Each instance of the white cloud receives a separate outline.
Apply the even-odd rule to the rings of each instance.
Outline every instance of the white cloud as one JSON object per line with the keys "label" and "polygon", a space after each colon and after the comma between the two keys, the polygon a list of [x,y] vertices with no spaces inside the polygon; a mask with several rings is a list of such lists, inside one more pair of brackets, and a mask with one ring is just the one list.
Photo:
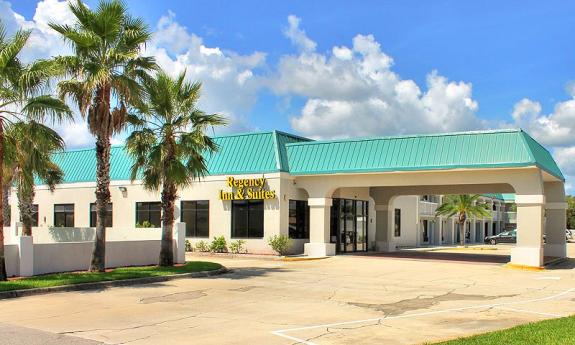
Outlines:
{"label": "white cloud", "polygon": [[73,22],[73,17],[68,8],[67,1],[49,0],[45,0],[38,2],[33,19],[29,22],[21,15],[12,10],[10,3],[0,0],[0,18],[6,26],[9,34],[11,34],[19,28],[31,30],[31,34],[27,44],[21,52],[20,57],[24,62],[29,62],[41,58],[47,58],[57,55],[66,54],[71,50],[56,33],[47,25],[51,22],[55,22],[61,24],[69,24]]}
{"label": "white cloud", "polygon": [[300,54],[283,56],[280,60],[276,74],[269,80],[269,84],[277,94],[285,96],[296,95],[307,99],[300,113],[290,119],[292,127],[303,134],[315,137],[340,137],[424,132],[438,132],[481,128],[486,124],[475,116],[479,104],[472,98],[472,87],[470,83],[450,81],[433,70],[427,77],[426,89],[422,90],[413,80],[405,80],[392,70],[393,58],[386,54],[372,35],[358,35],[353,38],[352,47],[336,46],[331,49],[331,54],[315,52],[315,46],[307,43],[312,41],[299,26],[299,18],[290,15],[288,19],[289,28],[286,35],[296,47],[300,48]]}
{"label": "white cloud", "polygon": [[570,99],[556,104],[552,113],[548,114],[543,114],[540,103],[529,99],[523,99],[516,103],[512,115],[514,122],[514,126],[523,128],[527,131],[543,144],[550,146],[566,146],[575,145],[575,96]]}
{"label": "white cloud", "polygon": [[72,148],[89,147],[93,146],[95,142],[93,135],[89,131],[87,125],[85,121],[81,119],[77,119],[74,123],[67,124],[65,125],[57,126],[56,129],[64,140],[68,148]]}
{"label": "white cloud", "polygon": [[260,83],[255,70],[263,66],[265,62],[266,55],[261,52],[243,55],[217,47],[209,47],[205,45],[202,38],[188,31],[185,27],[178,23],[173,12],[169,12],[168,14],[160,18],[151,42],[147,45],[145,54],[154,56],[160,66],[170,74],[175,75],[186,70],[188,80],[201,81],[203,85],[203,94],[199,102],[199,107],[206,111],[225,114],[228,118],[230,124],[226,130],[244,130],[251,127],[247,118],[242,115],[247,113],[255,104]]}
{"label": "white cloud", "polygon": [[570,147],[566,147],[556,148],[554,151],[554,156],[558,164],[562,170],[565,175],[575,176],[575,146]]}
{"label": "white cloud", "polygon": [[308,38],[304,30],[300,29],[299,24],[300,26],[301,19],[294,15],[288,15],[288,27],[284,29],[284,35],[291,40],[292,43],[302,51],[309,52],[314,51],[317,45],[314,41]]}

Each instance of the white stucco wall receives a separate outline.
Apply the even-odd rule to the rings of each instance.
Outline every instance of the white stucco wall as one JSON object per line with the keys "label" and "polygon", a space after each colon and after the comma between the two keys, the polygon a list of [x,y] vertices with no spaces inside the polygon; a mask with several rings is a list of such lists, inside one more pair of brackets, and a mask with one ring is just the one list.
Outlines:
{"label": "white stucco wall", "polygon": [[417,246],[418,226],[419,218],[417,212],[417,206],[419,198],[418,196],[401,196],[394,198],[392,204],[394,209],[398,208],[401,209],[401,236],[397,237],[392,233],[392,240],[395,245],[399,247],[406,246]]}
{"label": "white stucco wall", "polygon": [[[38,186],[34,204],[39,204],[39,226],[32,229],[34,236],[38,237],[38,242],[45,242],[57,232],[62,235],[68,234],[69,241],[78,240],[84,240],[93,238],[93,229],[89,229],[89,207],[95,200],[94,192],[95,188],[95,183],[74,183],[58,186],[55,192],[51,193],[46,187]],[[253,253],[273,254],[267,243],[268,238],[276,234],[283,233],[287,234],[288,228],[288,198],[307,199],[306,195],[294,188],[292,181],[286,178],[286,174],[274,173],[268,174],[232,175],[236,178],[244,178],[248,179],[266,177],[268,190],[275,190],[277,198],[264,201],[264,235],[262,239],[245,239],[248,250]],[[209,176],[195,183],[191,187],[179,191],[179,198],[176,203],[175,216],[176,223],[180,220],[180,200],[209,200],[209,238],[188,238],[192,245],[201,240],[210,241],[216,236],[223,235],[228,242],[235,239],[231,238],[231,201],[225,201],[219,200],[219,190],[230,191],[227,185],[227,176]],[[108,241],[120,240],[124,234],[119,237],[114,235],[114,229],[129,229],[135,226],[136,202],[145,202],[160,201],[160,193],[146,191],[138,182],[132,183],[128,181],[112,181],[110,189],[113,206],[113,227],[108,230]],[[85,228],[66,232],[62,229],[53,229],[54,204],[65,204],[74,203],[74,228]],[[160,229],[135,229],[147,232],[149,236],[136,236],[136,238],[151,238],[160,233]],[[19,219],[17,207],[13,207],[13,219]],[[299,240],[294,242],[295,249],[303,246],[303,242]],[[121,192],[120,187],[127,188],[125,193]]]}

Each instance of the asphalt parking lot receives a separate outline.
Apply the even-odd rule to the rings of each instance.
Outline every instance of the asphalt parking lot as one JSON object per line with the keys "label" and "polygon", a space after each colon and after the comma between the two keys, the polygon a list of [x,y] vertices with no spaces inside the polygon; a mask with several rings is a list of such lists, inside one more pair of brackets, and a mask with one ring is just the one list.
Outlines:
{"label": "asphalt parking lot", "polygon": [[[510,270],[500,264],[371,256],[337,256],[325,260],[289,262],[271,260],[198,257],[192,259],[216,261],[234,269],[233,273],[209,278],[176,280],[163,283],[92,291],[62,293],[0,301],[0,344],[99,344],[318,344],[420,344],[504,328],[527,322],[575,314],[575,258],[548,270],[538,272]],[[569,244],[570,257],[575,257],[575,244]]]}

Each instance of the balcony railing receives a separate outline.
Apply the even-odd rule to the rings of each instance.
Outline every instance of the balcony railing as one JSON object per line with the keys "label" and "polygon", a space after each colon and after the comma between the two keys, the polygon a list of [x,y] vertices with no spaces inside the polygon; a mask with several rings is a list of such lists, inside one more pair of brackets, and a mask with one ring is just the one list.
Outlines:
{"label": "balcony railing", "polygon": [[516,223],[517,221],[517,216],[516,212],[505,212],[504,214],[504,218],[505,222],[510,223]]}
{"label": "balcony railing", "polygon": [[434,202],[423,201],[419,201],[419,213],[420,215],[433,216],[435,215],[435,212],[438,206],[438,204]]}

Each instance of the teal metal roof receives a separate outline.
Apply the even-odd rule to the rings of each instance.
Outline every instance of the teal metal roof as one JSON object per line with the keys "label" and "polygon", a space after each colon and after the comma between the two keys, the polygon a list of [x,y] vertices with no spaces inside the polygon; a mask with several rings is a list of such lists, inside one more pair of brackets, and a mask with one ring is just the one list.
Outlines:
{"label": "teal metal roof", "polygon": [[[277,131],[240,134],[212,137],[219,147],[217,152],[206,156],[208,175],[216,175],[285,172],[295,175],[424,170],[467,168],[488,168],[537,166],[563,181],[563,175],[549,152],[522,130],[500,130],[496,131],[470,132],[430,135],[388,137],[324,141],[313,141],[309,139]],[[84,149],[54,154],[54,161],[64,170],[64,183],[85,182],[95,181],[96,162],[94,149]],[[132,161],[122,146],[114,146],[111,150],[111,180],[129,180]]]}
{"label": "teal metal roof", "polygon": [[[220,150],[206,157],[208,171],[208,175],[263,173],[288,171],[288,161],[285,147],[285,143],[291,143],[311,140],[305,138],[278,131],[264,132],[217,136],[213,137]],[[95,181],[96,176],[95,172],[96,166],[95,149],[81,149],[54,154],[54,161],[64,170],[64,183],[87,182]],[[130,168],[133,162],[122,146],[114,146],[111,150],[111,180],[130,180]]]}
{"label": "teal metal roof", "polygon": [[491,194],[482,194],[483,196],[495,199],[497,199],[501,200],[505,202],[514,202],[515,200],[515,194],[511,193],[493,193]]}
{"label": "teal metal roof", "polygon": [[297,175],[373,172],[430,170],[468,168],[494,168],[536,166],[563,181],[563,175],[549,152],[521,129],[438,134],[323,141],[293,143],[286,145],[290,174]]}

